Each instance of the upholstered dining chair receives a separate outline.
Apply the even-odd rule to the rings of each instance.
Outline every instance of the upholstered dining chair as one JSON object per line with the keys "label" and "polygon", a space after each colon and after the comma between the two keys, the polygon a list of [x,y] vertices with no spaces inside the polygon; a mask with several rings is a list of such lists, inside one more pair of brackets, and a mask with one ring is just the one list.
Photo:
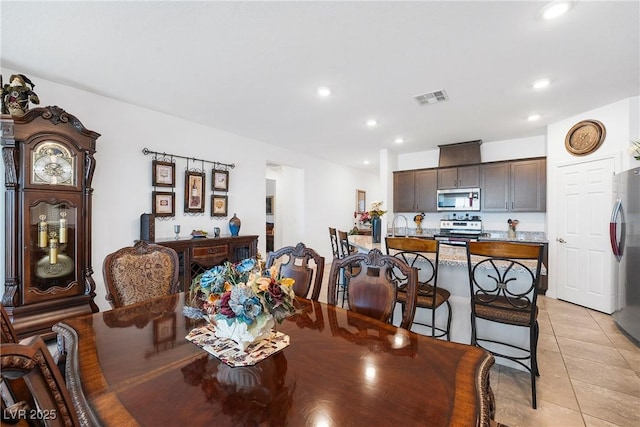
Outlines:
{"label": "upholstered dining chair", "polygon": [[[6,343],[0,344],[0,370],[3,382],[5,382],[12,393],[16,403],[3,409],[3,421],[9,423],[19,420],[13,419],[12,414],[19,414],[17,410],[23,410],[28,414],[36,411],[40,414],[47,416],[46,426],[76,426],[80,425],[74,406],[62,375],[58,369],[44,341],[38,335],[24,340],[20,344],[14,343]],[[12,383],[18,381],[21,387],[12,387]]]}
{"label": "upholstered dining chair", "polygon": [[[431,336],[437,338],[444,337],[450,342],[450,329],[452,314],[450,300],[450,292],[438,285],[439,241],[430,239],[399,237],[386,237],[386,248],[388,254],[400,259],[418,270],[418,292],[416,304],[417,308],[427,309],[431,311],[431,323],[425,323],[419,322],[414,319],[414,324],[428,327],[431,331]],[[445,307],[447,311],[447,320],[444,326],[436,326],[436,311],[441,307]],[[403,306],[407,296],[402,286],[398,291],[398,300]]]}
{"label": "upholstered dining chair", "polygon": [[[482,348],[490,352],[495,356],[510,360],[522,366],[531,374],[532,407],[536,410],[536,378],[539,374],[537,359],[537,346],[539,331],[537,319],[537,291],[542,264],[544,246],[540,244],[532,244],[508,242],[467,242],[467,256],[471,301],[471,323],[472,329],[471,344]],[[508,335],[498,336],[490,336],[485,325],[483,321],[500,323],[529,329],[529,348],[508,341]],[[485,326],[483,334],[479,329]]]}
{"label": "upholstered dining chair", "polygon": [[142,241],[138,241],[131,247],[124,247],[106,256],[103,265],[103,275],[107,290],[106,298],[113,308],[125,306],[157,297],[177,293],[179,289],[179,264],[177,252],[171,248]]}
{"label": "upholstered dining chair", "polygon": [[416,269],[400,259],[389,255],[384,255],[379,249],[373,249],[367,253],[355,253],[333,261],[328,281],[328,303],[335,306],[337,302],[337,288],[341,270],[343,270],[349,286],[348,297],[348,305],[350,310],[354,311],[385,322],[391,322],[397,299],[398,287],[403,286],[406,293],[405,305],[399,327],[410,329],[415,313],[418,282],[418,274]]}
{"label": "upholstered dining chair", "polygon": [[314,250],[305,246],[301,241],[295,246],[287,246],[270,253],[267,259],[266,268],[277,265],[280,276],[291,278],[295,280],[293,287],[294,292],[298,296],[316,301],[318,301],[321,289],[324,272],[325,259]]}

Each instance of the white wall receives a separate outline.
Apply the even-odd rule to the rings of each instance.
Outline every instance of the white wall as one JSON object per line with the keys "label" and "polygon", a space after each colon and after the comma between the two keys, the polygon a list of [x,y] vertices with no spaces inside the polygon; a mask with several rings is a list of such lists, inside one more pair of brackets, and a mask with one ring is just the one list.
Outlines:
{"label": "white wall", "polygon": [[[556,171],[558,166],[573,164],[585,160],[612,157],[614,161],[616,173],[640,166],[640,161],[634,160],[629,150],[631,141],[640,137],[640,97],[631,97],[551,124],[547,129],[547,204],[548,226],[547,235],[549,242],[549,264],[550,270],[548,295],[553,297],[557,296],[556,267],[554,261],[557,257],[557,246],[555,240],[557,236],[557,230],[555,218],[558,209],[556,183]],[[568,131],[577,123],[587,119],[598,120],[604,124],[606,131],[606,136],[602,145],[594,152],[585,156],[574,156],[565,150],[565,138]],[[606,218],[601,226],[608,227]],[[607,229],[602,232],[607,233]]]}
{"label": "white wall", "polygon": [[[28,75],[36,84],[41,106],[56,105],[77,117],[86,127],[103,135],[97,140],[96,169],[94,177],[92,262],[96,284],[96,302],[102,310],[108,309],[101,270],[104,257],[118,248],[131,245],[139,236],[139,218],[142,213],[151,212],[151,156],[143,155],[142,148],[227,163],[235,163],[236,167],[230,171],[229,218],[235,212],[242,221],[240,235],[256,234],[260,236],[259,251],[265,254],[265,180],[268,176],[267,163],[278,164],[297,172],[285,173],[277,180],[276,217],[283,235],[276,246],[289,245],[302,241],[330,260],[332,256],[328,235],[328,226],[346,229],[352,228],[355,203],[355,188],[366,189],[368,198],[378,196],[378,174],[360,171],[229,133],[55,83],[33,75]],[[176,218],[166,221],[156,220],[156,238],[173,237],[173,224],[181,224],[183,236],[195,229],[204,229],[210,232],[218,225],[224,234],[228,234],[228,218],[220,220],[210,218],[210,190],[207,191],[205,215],[185,216],[182,208],[185,160],[177,160]],[[294,202],[288,202],[287,185],[293,189]],[[211,165],[205,165],[208,184],[211,178]],[[1,69],[2,75],[15,74],[15,70]],[[0,264],[0,277],[5,277],[4,263]],[[4,212],[4,194],[0,201],[0,210]],[[0,165],[0,174],[4,177],[4,165]],[[5,259],[3,244],[0,255]],[[1,226],[4,230],[4,215]]]}

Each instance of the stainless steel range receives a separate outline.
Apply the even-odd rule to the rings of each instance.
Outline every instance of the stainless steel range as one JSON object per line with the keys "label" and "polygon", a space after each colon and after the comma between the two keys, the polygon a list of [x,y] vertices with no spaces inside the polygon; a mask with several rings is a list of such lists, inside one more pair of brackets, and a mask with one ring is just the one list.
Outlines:
{"label": "stainless steel range", "polygon": [[458,245],[464,245],[468,241],[477,241],[482,231],[482,223],[478,216],[471,219],[444,219],[440,220],[440,232],[434,235],[435,239],[444,243]]}

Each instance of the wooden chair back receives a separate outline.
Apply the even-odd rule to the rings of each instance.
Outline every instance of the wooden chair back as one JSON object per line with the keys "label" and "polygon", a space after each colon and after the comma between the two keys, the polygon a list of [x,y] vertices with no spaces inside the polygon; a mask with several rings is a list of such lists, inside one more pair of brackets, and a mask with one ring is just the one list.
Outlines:
{"label": "wooden chair back", "polygon": [[535,324],[537,291],[543,259],[543,245],[511,242],[488,242],[467,242],[467,258],[471,290],[472,308],[472,316],[514,325],[529,326]]}
{"label": "wooden chair back", "polygon": [[0,343],[17,343],[19,342],[14,328],[9,316],[5,309],[3,305],[0,305],[0,312],[1,316],[0,323]]}
{"label": "wooden chair back", "polygon": [[324,267],[325,259],[314,250],[305,246],[303,243],[299,243],[295,246],[289,246],[281,248],[269,254],[266,264],[267,269],[277,264],[280,276],[291,278],[295,280],[293,287],[294,293],[298,296],[316,301],[318,301],[321,289],[324,271]]}
{"label": "wooden chair back", "polygon": [[[417,270],[399,259],[392,256],[382,254],[378,249],[374,249],[367,253],[355,253],[338,260],[333,261],[328,282],[328,303],[335,306],[337,302],[337,290],[342,269],[348,284],[348,309],[385,322],[391,322],[397,299],[397,288],[402,280],[406,285],[407,298],[400,325],[401,328],[410,329],[415,313],[418,283],[417,278]],[[403,279],[398,279],[400,274],[404,275]]]}
{"label": "wooden chair back", "polygon": [[417,268],[419,273],[418,281],[421,286],[428,285],[437,287],[437,275],[439,255],[439,240],[405,237],[386,237],[385,241],[387,253],[401,259],[411,266]]}
{"label": "wooden chair back", "polygon": [[341,259],[349,255],[353,254],[357,252],[356,248],[349,243],[348,234],[346,231],[337,230],[337,234],[338,242],[341,253]]}
{"label": "wooden chair back", "polygon": [[118,250],[106,256],[103,265],[103,275],[107,289],[107,299],[114,308],[125,306],[150,299],[179,292],[179,262],[177,252],[171,248],[138,240],[133,247],[126,247]]}
{"label": "wooden chair back", "polygon": [[[23,410],[28,414],[37,412],[48,419],[44,425],[51,427],[80,425],[77,414],[64,380],[43,340],[38,335],[24,340],[21,344],[11,343],[0,344],[0,363],[2,379],[11,391],[17,403],[12,407]],[[26,383],[26,389],[19,391],[11,386],[13,381],[19,381],[21,385]],[[12,406],[4,410],[11,413]]]}
{"label": "wooden chair back", "polygon": [[341,257],[338,240],[337,233],[336,229],[332,227],[329,227],[329,233],[332,250],[333,257],[334,259],[339,258]]}

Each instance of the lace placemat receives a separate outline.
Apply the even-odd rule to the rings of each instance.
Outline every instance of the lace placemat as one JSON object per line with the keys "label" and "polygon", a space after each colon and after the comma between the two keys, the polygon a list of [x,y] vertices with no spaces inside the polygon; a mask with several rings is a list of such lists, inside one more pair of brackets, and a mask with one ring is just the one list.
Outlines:
{"label": "lace placemat", "polygon": [[186,339],[203,349],[226,364],[233,367],[240,366],[250,366],[254,365],[275,353],[287,347],[290,342],[290,337],[280,332],[272,332],[269,338],[258,341],[250,345],[243,351],[239,349],[237,343],[227,338],[219,338],[214,335],[214,326],[206,325],[201,327],[195,328],[186,336]]}

